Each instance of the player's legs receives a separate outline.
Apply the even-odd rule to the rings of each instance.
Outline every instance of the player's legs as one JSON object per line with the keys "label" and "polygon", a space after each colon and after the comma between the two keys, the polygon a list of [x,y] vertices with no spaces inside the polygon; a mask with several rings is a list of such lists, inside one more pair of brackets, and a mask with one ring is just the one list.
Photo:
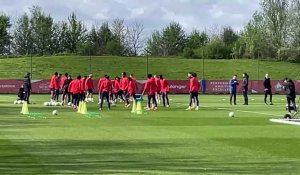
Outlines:
{"label": "player's legs", "polygon": [[272,101],[272,91],[270,89],[269,93],[270,97],[270,104],[272,105],[273,104]]}
{"label": "player's legs", "polygon": [[155,108],[157,108],[157,104],[156,97],[155,95],[151,95],[152,101],[153,99],[154,107]]}
{"label": "player's legs", "polygon": [[166,107],[166,92],[162,92],[162,94],[163,106]]}
{"label": "player's legs", "polygon": [[291,112],[291,98],[287,97],[287,106],[288,104],[287,108],[288,106],[288,111]]}
{"label": "player's legs", "polygon": [[165,92],[165,96],[167,104],[167,106],[168,108],[170,104],[169,103],[168,92]]}
{"label": "player's legs", "polygon": [[58,101],[59,97],[59,93],[60,93],[59,89],[56,89],[56,96],[55,100]]}
{"label": "player's legs", "polygon": [[267,100],[268,90],[266,90],[264,96],[264,103],[267,104]]}
{"label": "player's legs", "polygon": [[236,102],[236,90],[233,95],[234,99],[234,105],[238,104]]}
{"label": "player's legs", "polygon": [[199,107],[199,101],[198,96],[198,92],[195,92],[194,95],[193,95],[196,101],[197,106],[195,107]]}
{"label": "player's legs", "polygon": [[104,96],[107,100],[108,108],[110,111],[110,97],[108,92],[104,92]]}
{"label": "player's legs", "polygon": [[151,108],[151,97],[148,93],[148,97],[147,106],[149,108]]}
{"label": "player's legs", "polygon": [[248,96],[247,91],[243,91],[244,101],[244,105],[248,105]]}
{"label": "player's legs", "polygon": [[190,97],[189,108],[193,107],[192,106],[194,95],[193,93],[190,93]]}
{"label": "player's legs", "polygon": [[100,96],[100,109],[101,111],[103,107],[104,95],[105,95],[103,91]]}
{"label": "player's legs", "polygon": [[124,96],[126,104],[127,106],[129,103],[129,95],[128,91],[124,91]]}

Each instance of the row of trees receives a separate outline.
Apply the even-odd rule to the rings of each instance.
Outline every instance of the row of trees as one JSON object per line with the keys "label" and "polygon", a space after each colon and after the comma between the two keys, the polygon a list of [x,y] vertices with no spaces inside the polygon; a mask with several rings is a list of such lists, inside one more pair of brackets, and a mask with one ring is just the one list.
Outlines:
{"label": "row of trees", "polygon": [[232,58],[236,59],[241,58],[268,58],[293,61],[294,62],[299,61],[300,53],[300,0],[260,0],[260,9],[254,13],[252,18],[241,31],[234,31],[230,26],[220,27],[212,27],[208,30],[199,31],[195,30],[188,34],[184,30],[182,26],[176,22],[172,22],[162,29],[154,31],[148,39],[145,39],[144,28],[142,22],[136,22],[132,25],[126,26],[123,19],[116,19],[110,23],[105,22],[99,27],[93,26],[88,30],[82,21],[78,20],[74,12],[69,16],[67,21],[55,22],[49,14],[45,14],[41,8],[35,6],[31,9],[29,14],[23,14],[18,20],[14,26],[11,25],[10,18],[4,14],[0,15],[0,54],[5,55],[11,54],[26,55],[30,54],[39,55],[65,54],[98,55],[108,55],[135,56],[146,53],[155,56],[183,56],[189,58],[196,58],[224,59]]}
{"label": "row of trees", "polygon": [[89,31],[85,26],[82,21],[78,20],[76,14],[73,13],[69,16],[67,21],[55,22],[54,21],[50,14],[45,14],[40,7],[35,6],[30,10],[30,14],[24,13],[17,21],[11,33],[9,31],[12,26],[10,22],[10,17],[4,14],[0,15],[0,55],[7,55],[11,54],[20,55],[27,55],[31,54],[36,55],[71,54],[92,55],[116,55],[137,56],[141,49],[143,48],[142,33],[144,29],[142,22],[136,22],[129,26],[125,26],[123,19],[115,19],[111,25],[107,22],[103,23],[98,29],[95,25]]}
{"label": "row of trees", "polygon": [[154,31],[147,44],[148,48],[152,54],[160,56],[177,55],[181,54],[188,58],[209,58],[214,59],[235,58],[269,58],[281,60],[288,60],[294,62],[300,62],[300,0],[260,0],[260,10],[255,12],[252,18],[247,24],[242,31],[236,32],[229,25],[221,28],[213,27],[209,30],[201,31],[194,30],[191,34],[187,35],[178,23],[173,23],[159,31]]}

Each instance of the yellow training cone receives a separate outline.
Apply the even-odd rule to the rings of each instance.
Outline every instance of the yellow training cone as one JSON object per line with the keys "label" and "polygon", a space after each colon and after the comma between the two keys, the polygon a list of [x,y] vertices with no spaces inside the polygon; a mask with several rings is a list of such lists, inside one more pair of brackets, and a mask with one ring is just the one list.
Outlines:
{"label": "yellow training cone", "polygon": [[87,114],[87,107],[86,102],[82,102],[82,107],[81,114]]}
{"label": "yellow training cone", "polygon": [[29,114],[28,105],[27,101],[25,101],[22,106],[21,114],[25,114],[23,115]]}
{"label": "yellow training cone", "polygon": [[77,112],[80,113],[81,113],[82,109],[82,102],[80,100]]}
{"label": "yellow training cone", "polygon": [[136,110],[136,114],[140,115],[143,114],[141,102],[139,100],[137,103]]}
{"label": "yellow training cone", "polygon": [[134,99],[132,109],[131,113],[136,113],[137,107],[135,100]]}

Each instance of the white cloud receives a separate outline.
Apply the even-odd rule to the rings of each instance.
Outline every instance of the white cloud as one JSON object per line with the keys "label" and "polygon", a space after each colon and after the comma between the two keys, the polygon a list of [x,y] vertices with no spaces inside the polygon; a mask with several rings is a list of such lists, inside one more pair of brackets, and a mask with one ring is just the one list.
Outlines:
{"label": "white cloud", "polygon": [[170,22],[175,21],[180,23],[188,32],[195,28],[202,30],[216,24],[221,26],[230,25],[237,30],[241,29],[249,20],[254,12],[259,9],[258,0],[150,0],[71,0],[66,1],[60,0],[0,0],[0,10],[12,16],[13,20],[17,19],[22,13],[27,12],[29,8],[35,5],[41,6],[44,11],[51,14],[55,21],[67,20],[67,18],[74,10],[77,14],[78,18],[82,20],[89,26],[93,23],[97,25],[101,24],[104,21],[111,21],[116,18],[124,18],[127,24],[136,20],[143,21],[145,29],[145,31],[150,32],[155,29],[159,30]]}

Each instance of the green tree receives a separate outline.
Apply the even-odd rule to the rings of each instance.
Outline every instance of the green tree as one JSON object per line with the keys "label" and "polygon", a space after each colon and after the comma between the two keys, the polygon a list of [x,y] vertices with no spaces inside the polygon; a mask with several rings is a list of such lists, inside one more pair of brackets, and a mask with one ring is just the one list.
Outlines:
{"label": "green tree", "polygon": [[147,45],[147,49],[152,56],[163,56],[164,54],[163,49],[162,45],[163,47],[163,41],[162,34],[158,31],[156,31],[158,30],[154,31],[149,39],[148,38]]}
{"label": "green tree", "polygon": [[179,23],[173,22],[168,25],[168,26],[164,28],[162,33],[163,43],[162,42],[164,52],[164,56],[176,56],[182,53],[186,43],[186,38],[185,33],[182,27]]}
{"label": "green tree", "polygon": [[227,27],[224,27],[222,32],[221,34],[221,38],[225,45],[230,47],[233,43],[237,41],[239,36],[236,33],[230,26],[225,26]]}
{"label": "green tree", "polygon": [[86,39],[86,35],[85,34],[87,30],[85,28],[82,22],[78,20],[76,15],[74,11],[68,18],[69,25],[67,34],[69,43],[68,46],[68,51],[71,53],[78,53],[81,46],[85,41],[84,40]]}
{"label": "green tree", "polygon": [[289,14],[290,22],[290,30],[289,28],[290,34],[290,38],[292,39],[291,44],[294,47],[300,47],[300,0],[292,0],[291,9]]}
{"label": "green tree", "polygon": [[14,32],[14,48],[16,53],[22,55],[26,55],[30,54],[33,41],[32,39],[31,32],[30,20],[29,16],[25,13],[17,20],[16,26]]}
{"label": "green tree", "polygon": [[215,39],[212,39],[210,43],[209,43],[205,46],[201,48],[199,52],[203,54],[204,58],[213,59],[227,59],[231,58],[231,51],[225,44],[222,40],[218,38],[213,38]]}
{"label": "green tree", "polygon": [[188,36],[185,48],[184,47],[183,53],[184,57],[189,58],[198,58],[202,57],[196,54],[196,50],[200,48],[201,47],[205,46],[208,42],[209,38],[207,34],[204,32],[200,32],[197,30],[193,30],[189,36]]}
{"label": "green tree", "polygon": [[[129,47],[129,44],[127,39],[129,35],[128,36],[127,31],[124,23],[124,19],[116,18],[117,19],[113,20],[110,30],[113,36],[114,40],[113,45],[117,45],[122,48],[118,49],[118,53],[114,52],[114,55],[131,55]],[[111,43],[110,45],[112,45]]]}
{"label": "green tree", "polygon": [[9,54],[10,50],[9,48],[10,46],[10,37],[11,39],[9,32],[9,28],[11,27],[10,20],[9,16],[5,15],[6,14],[1,14],[0,17],[0,54],[3,55],[5,54]]}
{"label": "green tree", "polygon": [[288,29],[287,31],[288,26],[289,2],[289,0],[261,0],[260,5],[261,5],[263,20],[265,21],[265,25],[267,32],[269,32],[272,42],[276,48],[280,48],[286,45],[287,40],[288,36]]}
{"label": "green tree", "polygon": [[[104,22],[101,26],[99,31],[100,47],[100,53],[101,55],[110,54],[107,49],[108,42],[112,41],[114,38],[112,33],[109,27],[109,26],[108,22]],[[119,44],[117,45],[120,45],[120,42],[118,42]],[[115,44],[116,43],[112,44],[115,45]]]}
{"label": "green tree", "polygon": [[44,13],[41,8],[37,6],[33,6],[31,10],[31,20],[30,20],[33,43],[32,48],[33,53],[36,54],[40,55],[51,54],[51,45],[53,32],[52,30],[53,20],[51,16]]}

